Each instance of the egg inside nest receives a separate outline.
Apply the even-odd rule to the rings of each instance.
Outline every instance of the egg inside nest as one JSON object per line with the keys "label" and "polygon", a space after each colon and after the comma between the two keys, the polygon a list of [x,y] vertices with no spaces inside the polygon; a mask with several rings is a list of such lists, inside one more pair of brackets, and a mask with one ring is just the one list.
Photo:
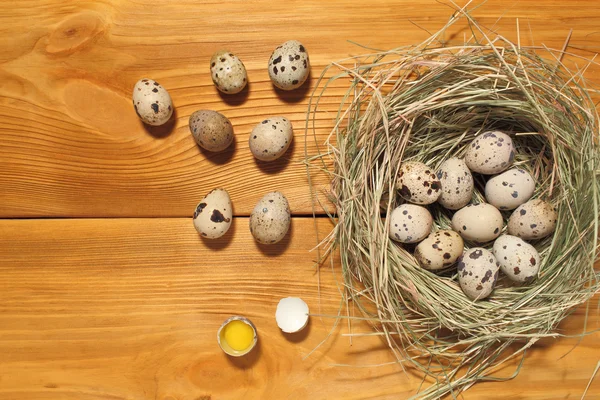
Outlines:
{"label": "egg inside nest", "polygon": [[[547,243],[543,239],[552,235],[556,226],[557,214],[551,202],[537,198],[543,191],[536,183],[534,165],[523,162],[519,150],[530,153],[543,150],[539,142],[529,139],[525,146],[513,130],[502,131],[497,128],[468,135],[445,160],[438,157],[431,161],[419,159],[419,154],[407,151],[408,160],[401,163],[392,200],[395,205],[388,217],[390,238],[415,258],[415,263],[437,275],[456,279],[466,296],[473,300],[482,300],[491,295],[496,285],[533,285],[543,263],[539,253]],[[493,246],[501,235],[501,245]]]}

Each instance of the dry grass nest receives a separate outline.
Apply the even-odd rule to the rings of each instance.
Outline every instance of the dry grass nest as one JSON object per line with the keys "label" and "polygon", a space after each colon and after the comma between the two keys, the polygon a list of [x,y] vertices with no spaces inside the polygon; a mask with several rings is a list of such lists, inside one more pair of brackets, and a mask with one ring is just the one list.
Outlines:
{"label": "dry grass nest", "polygon": [[[502,363],[512,358],[524,356],[527,349],[540,338],[560,336],[556,326],[576,307],[598,293],[600,273],[593,269],[598,256],[598,215],[600,188],[599,118],[582,70],[570,71],[561,61],[567,52],[545,49],[546,57],[538,56],[542,49],[521,47],[497,35],[492,40],[467,13],[457,13],[445,28],[420,45],[356,57],[331,64],[323,74],[311,102],[307,120],[307,136],[315,129],[315,116],[320,112],[319,101],[334,81],[350,82],[337,114],[334,127],[326,143],[318,143],[319,154],[306,154],[309,175],[317,168],[328,173],[332,183],[329,199],[337,207],[330,213],[336,228],[319,244],[328,252],[339,250],[347,298],[359,308],[396,354],[399,362],[420,369],[434,384],[422,387],[416,397],[430,399],[459,393],[478,381],[508,379],[493,377]],[[412,255],[413,249],[389,240],[386,216],[401,202],[394,185],[402,161],[421,161],[436,169],[447,157],[463,156],[469,143],[481,132],[498,129],[510,134],[516,147],[515,165],[527,169],[537,181],[534,197],[550,201],[558,211],[558,223],[554,235],[532,243],[543,258],[538,278],[532,283],[520,286],[501,278],[489,299],[473,302],[459,288],[455,268],[439,275],[421,268]],[[466,19],[475,35],[462,46],[449,47],[439,43],[444,31],[460,18]],[[429,208],[435,219],[435,229],[450,229],[451,211],[435,205]],[[472,204],[485,201],[482,195],[486,177],[477,176]]]}

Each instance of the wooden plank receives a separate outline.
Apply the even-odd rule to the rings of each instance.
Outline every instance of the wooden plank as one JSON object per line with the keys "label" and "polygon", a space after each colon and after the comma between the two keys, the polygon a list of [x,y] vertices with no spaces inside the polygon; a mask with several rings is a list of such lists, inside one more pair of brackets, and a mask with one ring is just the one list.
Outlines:
{"label": "wooden plank", "polygon": [[[230,191],[237,215],[248,215],[263,191],[282,190],[288,197],[294,214],[309,214],[312,206],[305,172],[303,126],[309,95],[325,65],[346,56],[368,52],[348,40],[381,50],[421,42],[446,22],[452,12],[443,2],[423,1],[380,0],[358,3],[346,0],[330,1],[285,1],[159,2],[146,0],[105,2],[49,0],[0,3],[0,119],[0,217],[46,217],[190,216],[198,200],[213,187],[224,186]],[[571,45],[591,52],[600,49],[600,12],[594,0],[571,3],[531,0],[508,3],[501,0],[490,0],[475,12],[481,23],[516,40],[516,18],[520,17],[521,43],[561,48],[570,28],[574,28]],[[289,93],[274,92],[265,67],[273,47],[292,37],[303,41],[312,59],[312,79],[304,89]],[[292,120],[296,130],[293,148],[280,162],[266,165],[255,163],[247,148],[248,133],[264,116],[283,114]],[[146,130],[136,117],[129,101],[133,84],[142,77],[154,77],[170,90],[176,109],[176,121],[166,129]],[[226,153],[216,156],[201,152],[188,133],[187,120],[192,111],[203,108],[214,109],[227,115],[235,125],[236,145]],[[213,52],[225,46],[240,56],[249,70],[250,90],[233,98],[219,96],[208,75],[208,62]],[[342,91],[336,88],[322,100],[322,112],[317,115],[317,138],[321,143],[330,128]],[[446,39],[454,44],[470,32],[460,23]],[[324,190],[328,189],[326,177],[316,177],[316,184]],[[317,151],[311,141],[307,148],[312,155]]]}
{"label": "wooden plank", "polygon": [[[303,362],[303,358],[328,336],[334,320],[314,317],[303,334],[286,337],[275,326],[274,311],[280,297],[301,296],[314,313],[336,314],[340,307],[339,270],[321,269],[320,296],[313,261],[317,256],[310,252],[316,237],[312,218],[295,218],[291,232],[281,244],[265,248],[255,244],[248,231],[246,218],[235,218],[232,229],[221,241],[205,242],[196,234],[190,218],[162,219],[7,220],[0,223],[0,398],[12,400],[71,399],[109,400],[124,399],[196,400],[205,399],[378,399],[409,398],[420,384],[418,375],[403,373],[398,365],[363,367],[394,361],[383,340],[376,337],[354,338],[352,345],[340,334],[349,332],[346,323],[341,323],[326,343]],[[598,361],[600,333],[596,332],[578,343],[575,338],[541,341],[528,355],[521,374],[510,383],[478,385],[465,395],[465,399],[579,399]],[[234,360],[227,357],[217,348],[216,332],[221,322],[234,313],[248,316],[258,326],[260,346],[247,359]],[[584,309],[580,308],[560,326],[566,336],[583,331]],[[595,301],[586,326],[588,330],[600,329],[600,320]],[[589,391],[588,399],[600,398],[600,386],[596,380]],[[329,223],[321,219],[317,223],[321,237],[330,230]],[[365,324],[353,323],[352,332],[371,332]],[[515,365],[509,365],[501,373],[509,376]],[[334,366],[345,363],[354,367]]]}

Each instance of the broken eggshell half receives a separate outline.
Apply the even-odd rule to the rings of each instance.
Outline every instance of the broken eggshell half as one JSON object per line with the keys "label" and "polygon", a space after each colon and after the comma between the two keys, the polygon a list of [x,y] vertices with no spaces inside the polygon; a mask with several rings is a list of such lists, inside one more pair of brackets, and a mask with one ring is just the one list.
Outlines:
{"label": "broken eggshell half", "polygon": [[288,297],[280,300],[277,307],[275,316],[277,324],[282,331],[286,333],[293,333],[298,332],[305,328],[308,323],[309,315],[309,309],[306,303],[301,299],[297,297]]}

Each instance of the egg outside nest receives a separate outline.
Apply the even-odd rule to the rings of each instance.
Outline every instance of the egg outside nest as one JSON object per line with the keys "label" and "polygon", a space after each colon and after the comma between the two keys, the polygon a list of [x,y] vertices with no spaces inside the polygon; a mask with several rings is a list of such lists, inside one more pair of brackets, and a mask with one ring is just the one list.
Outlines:
{"label": "egg outside nest", "polygon": [[241,357],[249,353],[255,348],[258,341],[257,330],[253,323],[248,319],[242,316],[233,316],[229,318],[222,324],[217,333],[217,341],[221,349],[227,354],[233,357]]}
{"label": "egg outside nest", "polygon": [[247,72],[244,63],[234,54],[227,50],[220,50],[214,53],[210,61],[210,69],[211,77],[216,88],[222,93],[229,95],[231,95],[239,93],[246,87],[248,80]]}
{"label": "egg outside nest", "polygon": [[217,111],[209,110],[198,110],[191,114],[189,120],[189,129],[197,144],[202,148],[210,152],[221,152],[225,150],[231,145],[234,140],[234,136],[233,125],[227,117]]}
{"label": "egg outside nest", "polygon": [[132,98],[134,109],[138,117],[146,124],[152,126],[160,126],[166,123],[171,117],[173,113],[173,105],[172,100],[167,90],[157,82],[148,78],[142,78],[135,84],[133,89]]}
{"label": "egg outside nest", "polygon": [[293,90],[298,88],[304,84],[308,77],[310,72],[310,61],[305,47],[298,40],[290,40],[276,47],[268,61],[268,72],[273,85],[282,90],[287,91]]}
{"label": "egg outside nest", "polygon": [[197,205],[193,215],[193,223],[196,230],[203,238],[210,239],[216,239],[221,237],[226,234],[230,227],[233,219],[233,209],[229,194],[224,188],[217,188],[208,193]]}
{"label": "egg outside nest", "polygon": [[293,127],[290,120],[281,116],[275,116],[264,119],[254,127],[249,137],[249,147],[254,157],[258,160],[266,162],[274,161],[283,156],[290,146],[293,140]]}
{"label": "egg outside nest", "polygon": [[272,245],[281,241],[286,235],[289,229],[291,222],[291,214],[287,198],[280,192],[269,192],[260,199],[254,208],[249,219],[249,228],[252,235],[259,244]]}

